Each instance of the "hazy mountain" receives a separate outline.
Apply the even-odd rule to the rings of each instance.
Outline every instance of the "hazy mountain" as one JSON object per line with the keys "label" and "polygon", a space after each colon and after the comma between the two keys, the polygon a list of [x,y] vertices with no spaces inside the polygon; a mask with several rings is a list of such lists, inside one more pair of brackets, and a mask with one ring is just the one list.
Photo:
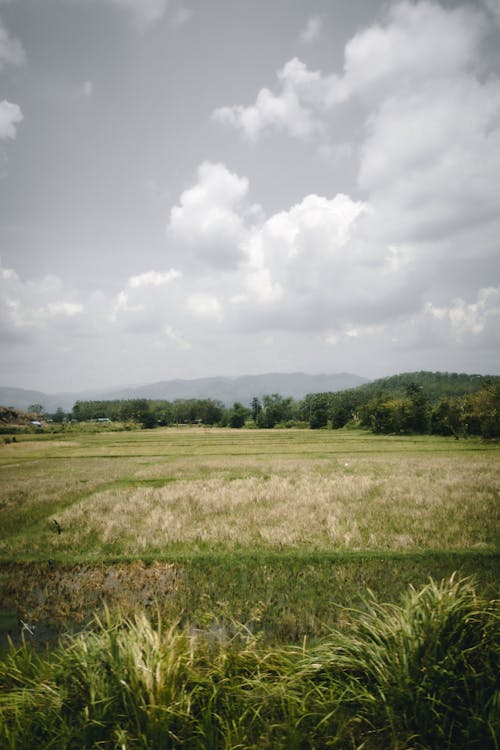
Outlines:
{"label": "hazy mountain", "polygon": [[25,410],[32,404],[41,404],[48,413],[59,407],[69,411],[77,400],[105,400],[143,398],[164,400],[209,398],[222,401],[225,405],[232,405],[236,400],[248,405],[254,396],[261,397],[266,394],[277,393],[297,399],[303,398],[307,393],[337,391],[355,387],[370,381],[355,374],[343,373],[314,375],[302,373],[270,373],[261,375],[246,375],[232,378],[226,377],[217,377],[188,380],[177,379],[143,385],[112,388],[73,393],[69,392],[48,394],[39,391],[0,386],[0,404]]}

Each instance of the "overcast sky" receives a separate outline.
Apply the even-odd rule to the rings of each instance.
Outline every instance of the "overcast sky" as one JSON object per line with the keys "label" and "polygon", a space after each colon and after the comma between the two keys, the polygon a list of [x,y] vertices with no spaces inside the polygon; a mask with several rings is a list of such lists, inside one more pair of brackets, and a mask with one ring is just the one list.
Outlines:
{"label": "overcast sky", "polygon": [[500,374],[500,0],[432,0],[393,2],[374,0],[165,0],[0,0],[0,384],[54,391],[149,382],[166,379],[283,371],[352,372],[367,377],[424,369]]}

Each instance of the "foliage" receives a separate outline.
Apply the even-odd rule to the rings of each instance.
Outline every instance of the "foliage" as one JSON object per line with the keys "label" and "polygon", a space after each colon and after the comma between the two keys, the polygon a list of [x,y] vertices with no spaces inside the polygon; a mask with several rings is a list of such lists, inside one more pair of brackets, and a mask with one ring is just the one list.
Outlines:
{"label": "foliage", "polygon": [[268,428],[272,428],[278,425],[283,424],[294,419],[296,415],[296,409],[294,400],[290,397],[284,397],[277,393],[263,396],[262,409],[258,416],[257,423],[259,427]]}
{"label": "foliage", "polygon": [[343,427],[354,415],[359,416],[360,425],[368,428],[377,434],[426,434],[453,435],[457,440],[460,436],[479,435],[488,439],[500,437],[500,379],[490,380],[482,378],[483,387],[473,393],[454,397],[446,396],[432,403],[431,398],[418,383],[411,381],[406,382],[404,398],[393,395],[398,391],[389,392],[381,390],[370,396],[372,392],[366,385],[349,392],[331,394],[330,407],[332,426],[336,428]]}
{"label": "foliage", "polygon": [[367,600],[363,612],[351,612],[345,629],[332,631],[321,643],[310,646],[267,646],[245,626],[232,622],[226,627],[191,634],[186,628],[151,621],[139,612],[129,620],[107,613],[83,633],[66,637],[58,648],[37,654],[25,644],[9,650],[0,662],[0,741],[7,750],[132,747],[144,750],[163,748],[283,748],[437,748],[444,750],[460,747],[494,748],[499,725],[497,678],[500,665],[498,615],[494,605],[478,598],[471,582],[452,580],[438,584],[432,581],[419,591],[410,589],[398,607]]}
{"label": "foliage", "polygon": [[244,426],[247,418],[250,416],[250,410],[242,405],[240,402],[235,402],[230,412],[229,419],[229,423],[230,427],[235,428],[240,428]]}

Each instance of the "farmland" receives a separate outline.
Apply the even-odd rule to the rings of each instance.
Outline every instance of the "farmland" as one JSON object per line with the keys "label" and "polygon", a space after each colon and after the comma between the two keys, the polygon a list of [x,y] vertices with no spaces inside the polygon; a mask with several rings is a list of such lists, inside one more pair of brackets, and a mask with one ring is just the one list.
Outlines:
{"label": "farmland", "polygon": [[[0,447],[1,492],[0,584],[3,629],[19,639],[17,617],[28,623],[33,632],[51,638],[63,628],[90,628],[101,645],[113,632],[113,611],[127,618],[129,637],[145,638],[150,626],[141,617],[175,624],[179,638],[205,633],[222,648],[242,637],[269,650],[263,660],[283,658],[289,669],[299,651],[306,659],[306,640],[315,650],[336,631],[338,639],[356,623],[352,608],[388,620],[375,601],[396,604],[412,584],[416,592],[433,580],[472,577],[471,602],[498,597],[500,465],[498,445],[473,438],[458,441],[435,436],[381,436],[358,430],[239,430],[193,427],[113,432],[96,427],[94,432],[69,431],[54,435],[23,435]],[[247,738],[240,746],[287,747],[287,738],[252,745]],[[340,747],[354,747],[365,735],[348,742],[339,725],[351,715],[337,725]],[[453,582],[450,596],[464,597]],[[449,596],[430,588],[432,597]],[[140,747],[157,747],[149,738]],[[101,618],[97,630],[93,616]],[[314,664],[321,660],[314,650]],[[225,746],[237,746],[235,738]]]}
{"label": "farmland", "polygon": [[[359,431],[169,429],[155,431],[71,433],[54,436],[27,436],[1,448],[1,522],[0,557],[4,570],[35,571],[47,564],[68,575],[75,564],[95,565],[162,562],[177,566],[184,584],[191,576],[198,600],[208,594],[215,601],[226,601],[239,572],[249,582],[264,564],[269,583],[266,599],[271,599],[277,576],[289,594],[295,588],[287,573],[294,569],[305,591],[314,580],[315,597],[324,575],[350,581],[355,590],[359,565],[363,566],[363,581],[393,599],[408,582],[424,582],[428,576],[450,575],[456,567],[468,575],[475,573],[490,588],[493,584],[498,557],[500,475],[497,446],[472,439],[457,441],[436,437],[382,437]],[[241,616],[247,598],[230,603]],[[393,592],[387,590],[386,571],[391,568]],[[327,584],[323,597],[335,599],[335,591]],[[252,582],[251,592],[266,593]],[[324,612],[324,601],[311,610]],[[213,570],[206,580],[202,570]],[[218,579],[221,591],[213,590]]]}

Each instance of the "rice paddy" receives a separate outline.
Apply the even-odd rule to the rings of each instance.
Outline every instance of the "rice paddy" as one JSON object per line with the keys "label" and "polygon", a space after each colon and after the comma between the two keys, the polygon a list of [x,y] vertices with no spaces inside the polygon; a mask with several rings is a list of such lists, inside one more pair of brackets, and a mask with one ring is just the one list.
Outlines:
{"label": "rice paddy", "polygon": [[[359,431],[253,430],[197,428],[28,436],[0,447],[0,631],[15,642],[0,658],[0,740],[5,748],[269,748],[498,748],[498,617],[500,469],[498,445],[474,439],[376,436]],[[51,645],[47,653],[32,650],[42,643]],[[59,645],[58,635],[72,630]]]}

